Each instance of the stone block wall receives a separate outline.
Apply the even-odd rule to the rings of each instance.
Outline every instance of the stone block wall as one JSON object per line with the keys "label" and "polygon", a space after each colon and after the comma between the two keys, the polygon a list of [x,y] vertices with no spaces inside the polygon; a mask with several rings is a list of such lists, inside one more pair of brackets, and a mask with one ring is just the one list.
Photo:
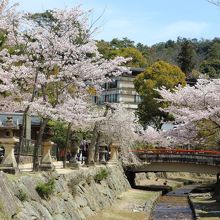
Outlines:
{"label": "stone block wall", "polygon": [[[123,191],[125,191],[130,188],[129,184],[120,165],[113,165],[109,166],[106,166],[90,168],[84,168],[64,174],[58,174],[57,172],[47,173],[47,172],[31,174],[32,173],[25,174],[11,175],[0,172],[0,219],[5,219],[28,220],[32,219],[47,220],[53,219],[58,220],[82,220],[98,211],[111,205]],[[52,195],[46,199],[42,199],[36,191],[36,186],[42,182],[46,182],[52,178],[55,179],[55,189]],[[101,169],[106,169],[108,173],[107,177],[100,181],[97,181],[95,176],[99,173]],[[25,199],[18,198],[21,192],[25,195]]]}

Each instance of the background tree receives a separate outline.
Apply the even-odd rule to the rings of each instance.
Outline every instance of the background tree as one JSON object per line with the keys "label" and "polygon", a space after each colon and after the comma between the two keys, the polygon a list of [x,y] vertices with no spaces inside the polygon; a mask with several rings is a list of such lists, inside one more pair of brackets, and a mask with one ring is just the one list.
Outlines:
{"label": "background tree", "polygon": [[103,40],[99,40],[101,41],[97,41],[97,43],[98,51],[102,54],[105,59],[111,59],[115,56],[113,47],[111,46],[113,45],[109,44],[111,43]]}
{"label": "background tree", "polygon": [[[171,104],[163,110],[167,111],[175,116],[175,121],[180,124],[178,127],[185,130],[185,137],[190,139],[192,132],[196,132],[197,136],[204,137],[208,136],[212,138],[216,138],[216,146],[218,146],[220,138],[219,136],[220,126],[220,79],[205,80],[199,79],[195,86],[178,87],[175,90],[175,92],[171,92],[171,91],[164,88],[157,90],[161,96],[163,101],[168,102]],[[188,126],[191,129],[187,129]],[[211,141],[207,139],[209,142]]]}
{"label": "background tree", "polygon": [[[117,39],[113,39],[115,43],[113,45],[112,42],[108,42],[101,40],[102,41],[97,41],[97,46],[100,53],[104,55],[102,56],[107,59],[112,59],[116,57],[117,56],[122,56],[126,58],[133,58],[125,64],[129,67],[146,67],[148,63],[147,59],[144,56],[140,50],[139,50],[133,46],[134,47],[128,47],[129,43],[124,43],[124,41],[121,41]],[[115,45],[117,45],[117,43],[120,44],[116,47]],[[123,48],[122,46],[123,44]]]}
{"label": "background tree", "polygon": [[186,75],[189,78],[192,71],[195,66],[196,62],[195,61],[196,52],[194,46],[192,42],[188,40],[184,40],[184,41],[181,46],[181,50],[179,54],[178,55],[177,59],[181,69]]}
{"label": "background tree", "polygon": [[200,67],[200,72],[212,78],[220,78],[220,59],[214,59],[210,60],[207,60],[203,61]]}
{"label": "background tree", "polygon": [[147,65],[147,61],[143,55],[138,49],[130,47],[126,47],[128,48],[124,48],[116,50],[114,52],[115,55],[120,56],[127,58],[133,58],[125,64],[127,65],[125,66],[132,67],[146,67]]}
{"label": "background tree", "polygon": [[123,39],[121,40],[117,38],[112,39],[110,43],[113,48],[116,49],[120,49],[124,48],[133,47],[134,49],[135,45],[134,47],[134,41],[131,40],[126,37],[123,37],[125,38],[121,38]]}
{"label": "background tree", "polygon": [[177,85],[181,84],[182,85],[186,85],[185,78],[185,74],[176,66],[170,64],[163,61],[158,61],[153,64],[149,67],[142,73],[137,76],[134,82],[135,87],[137,91],[141,97],[141,102],[138,107],[137,114],[139,118],[140,122],[145,128],[150,124],[158,129],[160,129],[164,122],[168,120],[168,114],[160,110],[160,109],[164,104],[156,102],[156,98],[160,98],[159,93],[154,89],[164,87],[168,89],[173,89]]}
{"label": "background tree", "polygon": [[212,78],[219,78],[220,76],[220,39],[218,38],[214,38],[212,42],[210,42],[208,49],[208,51],[206,55],[205,60],[201,63],[200,68],[201,73],[205,74]]}

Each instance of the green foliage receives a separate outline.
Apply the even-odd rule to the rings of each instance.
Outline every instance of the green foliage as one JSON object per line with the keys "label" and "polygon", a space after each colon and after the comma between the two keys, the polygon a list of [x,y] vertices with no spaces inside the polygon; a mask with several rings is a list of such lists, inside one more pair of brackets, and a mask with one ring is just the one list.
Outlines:
{"label": "green foliage", "polygon": [[129,47],[128,48],[124,48],[120,49],[114,51],[115,55],[120,56],[127,58],[132,58],[132,60],[128,61],[126,64],[127,66],[132,67],[146,67],[147,65],[147,61],[139,50],[135,48]]}
{"label": "green foliage", "polygon": [[168,114],[159,109],[168,103],[162,103],[155,100],[161,98],[156,90],[154,89],[164,87],[168,89],[173,89],[176,85],[180,84],[184,86],[186,84],[185,79],[185,74],[181,71],[179,67],[170,64],[163,61],[158,61],[150,66],[142,73],[137,76],[134,82],[135,87],[137,91],[141,97],[141,102],[138,107],[137,114],[139,118],[140,122],[145,128],[149,125],[153,125],[158,129],[160,129],[164,121],[171,119]]}
{"label": "green foliage", "polygon": [[205,59],[201,62],[200,68],[200,72],[207,75],[212,78],[216,78],[220,77],[220,39],[218,38],[216,38],[208,44],[206,50],[207,50]]}
{"label": "green foliage", "polygon": [[195,57],[196,55],[195,48],[192,42],[188,40],[185,40],[182,44],[180,53],[179,54],[177,58],[181,69],[187,76],[190,76],[191,73],[196,64]]}
{"label": "green foliage", "polygon": [[51,129],[54,134],[52,138],[52,141],[57,144],[58,149],[59,148],[63,148],[65,146],[66,142],[67,128],[67,124],[64,123],[59,121],[49,121],[48,125],[49,125]]}
{"label": "green foliage", "polygon": [[21,189],[20,188],[17,195],[16,195],[18,199],[22,202],[28,201],[28,197],[26,193]]}
{"label": "green foliage", "polygon": [[[63,149],[66,145],[67,136],[68,132],[68,126],[67,124],[60,121],[49,121],[49,123],[48,124],[51,129],[53,134],[54,134],[51,139],[54,143],[56,143],[58,150]],[[78,129],[78,130],[70,133],[70,139],[74,139],[74,146],[77,147],[77,146],[79,147],[81,140],[85,139],[87,140],[91,138],[92,134],[92,132],[87,130]],[[71,150],[71,147],[68,143],[68,150]],[[59,158],[57,159],[61,159],[63,158]]]}
{"label": "green foliage", "polygon": [[[201,64],[204,60],[209,60],[220,59],[220,39],[216,38],[212,40],[201,39],[201,40],[194,39],[190,39],[182,38],[178,37],[176,41],[170,40],[163,42],[157,43],[151,46],[148,46],[141,43],[134,44],[134,41],[127,38],[119,39],[116,38],[109,42],[102,40],[97,42],[98,49],[101,54],[107,59],[113,58],[117,55],[123,55],[124,50],[128,53],[125,49],[126,49],[130,52],[129,48],[136,49],[141,53],[142,58],[145,58],[144,62],[138,62],[130,63],[134,66],[145,67],[146,65],[150,65],[159,60],[162,60],[171,64],[175,65],[179,65],[186,74],[191,74],[194,68],[198,72]],[[133,56],[131,52],[130,57],[136,58],[136,52]]]}
{"label": "green foliage", "polygon": [[208,50],[207,57],[206,55],[206,60],[211,60],[220,59],[220,38],[215,38],[210,44]]}
{"label": "green foliage", "polygon": [[4,45],[5,41],[7,37],[7,35],[4,31],[0,31],[0,49],[2,49]]}
{"label": "green foliage", "polygon": [[40,196],[40,197],[45,199],[49,197],[54,191],[55,187],[55,181],[53,178],[51,179],[46,183],[39,183],[36,188],[36,190]]}
{"label": "green foliage", "polygon": [[134,45],[134,41],[131,40],[126,37],[121,40],[117,38],[112,39],[112,42],[111,40],[110,45],[115,49],[119,49],[126,48],[131,47],[129,48],[134,47],[132,48],[136,47]]}
{"label": "green foliage", "polygon": [[144,143],[146,142],[141,142],[137,141],[139,142],[135,142],[132,147],[132,148],[137,150],[150,149],[154,148],[155,147],[151,144],[146,143],[148,144]]}
{"label": "green foliage", "polygon": [[109,173],[107,170],[108,169],[102,168],[94,177],[95,182],[100,183],[100,182],[108,177]]}
{"label": "green foliage", "polygon": [[36,22],[41,26],[46,26],[44,25],[51,26],[52,26],[53,21],[55,21],[55,19],[52,14],[53,11],[51,10],[47,10],[44,12],[40,13],[36,13],[29,15],[28,13],[27,18],[28,18],[35,21]]}
{"label": "green foliage", "polygon": [[137,49],[141,52],[145,59],[146,59],[149,65],[150,62],[150,55],[151,55],[150,51],[150,47],[148,47],[148,46],[141,43],[137,43],[136,48]]}
{"label": "green foliage", "polygon": [[214,59],[212,60],[207,60],[203,61],[200,67],[200,69],[201,73],[205,74],[212,78],[219,78],[220,76],[220,59]]}
{"label": "green foliage", "polygon": [[110,59],[114,57],[115,56],[113,47],[112,47],[110,43],[103,40],[99,41],[97,41],[97,44],[96,44],[98,48],[98,51],[102,54],[105,59]]}
{"label": "green foliage", "polygon": [[219,133],[220,131],[219,126],[212,121],[208,120],[200,120],[202,121],[198,122],[197,127],[198,131],[198,135],[199,139],[203,139],[203,142],[198,146],[202,149],[214,149],[219,150],[220,146],[219,138]]}
{"label": "green foliage", "polygon": [[112,42],[107,42],[103,40],[99,41],[97,41],[97,46],[99,51],[103,56],[104,58],[109,59],[115,58],[117,56],[122,56],[126,58],[131,57],[132,59],[131,61],[127,62],[127,64],[126,65],[130,67],[146,67],[148,63],[147,58],[147,53],[145,53],[145,57],[142,53],[138,48],[135,48],[134,43],[134,42],[126,38],[123,38],[123,40],[120,40],[116,38],[111,41]]}

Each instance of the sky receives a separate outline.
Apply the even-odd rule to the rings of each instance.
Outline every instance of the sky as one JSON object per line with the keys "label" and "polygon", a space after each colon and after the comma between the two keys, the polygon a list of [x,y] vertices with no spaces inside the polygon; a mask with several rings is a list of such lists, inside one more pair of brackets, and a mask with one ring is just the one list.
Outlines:
{"label": "sky", "polygon": [[98,32],[94,36],[95,39],[103,39],[110,42],[113,38],[121,39],[125,36],[136,43],[140,42],[141,43],[149,46],[157,43],[166,41],[170,39],[175,40],[180,37],[203,39],[212,39],[215,37],[220,37],[220,8],[208,2],[208,0],[13,0],[13,2],[17,2],[20,4],[19,9],[26,12],[38,12],[56,8],[65,9],[79,5],[81,5],[84,10],[93,9],[93,14],[90,19],[91,23],[99,18],[96,24],[99,28]]}

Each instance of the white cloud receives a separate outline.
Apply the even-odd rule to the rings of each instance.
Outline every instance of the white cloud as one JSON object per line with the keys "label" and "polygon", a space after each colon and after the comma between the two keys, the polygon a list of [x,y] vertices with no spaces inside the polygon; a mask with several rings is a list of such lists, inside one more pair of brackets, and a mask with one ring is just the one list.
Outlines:
{"label": "white cloud", "polygon": [[166,26],[161,30],[161,34],[168,36],[171,38],[179,36],[194,36],[201,35],[205,30],[208,26],[209,25],[205,22],[186,21],[176,21],[178,22],[174,22]]}

